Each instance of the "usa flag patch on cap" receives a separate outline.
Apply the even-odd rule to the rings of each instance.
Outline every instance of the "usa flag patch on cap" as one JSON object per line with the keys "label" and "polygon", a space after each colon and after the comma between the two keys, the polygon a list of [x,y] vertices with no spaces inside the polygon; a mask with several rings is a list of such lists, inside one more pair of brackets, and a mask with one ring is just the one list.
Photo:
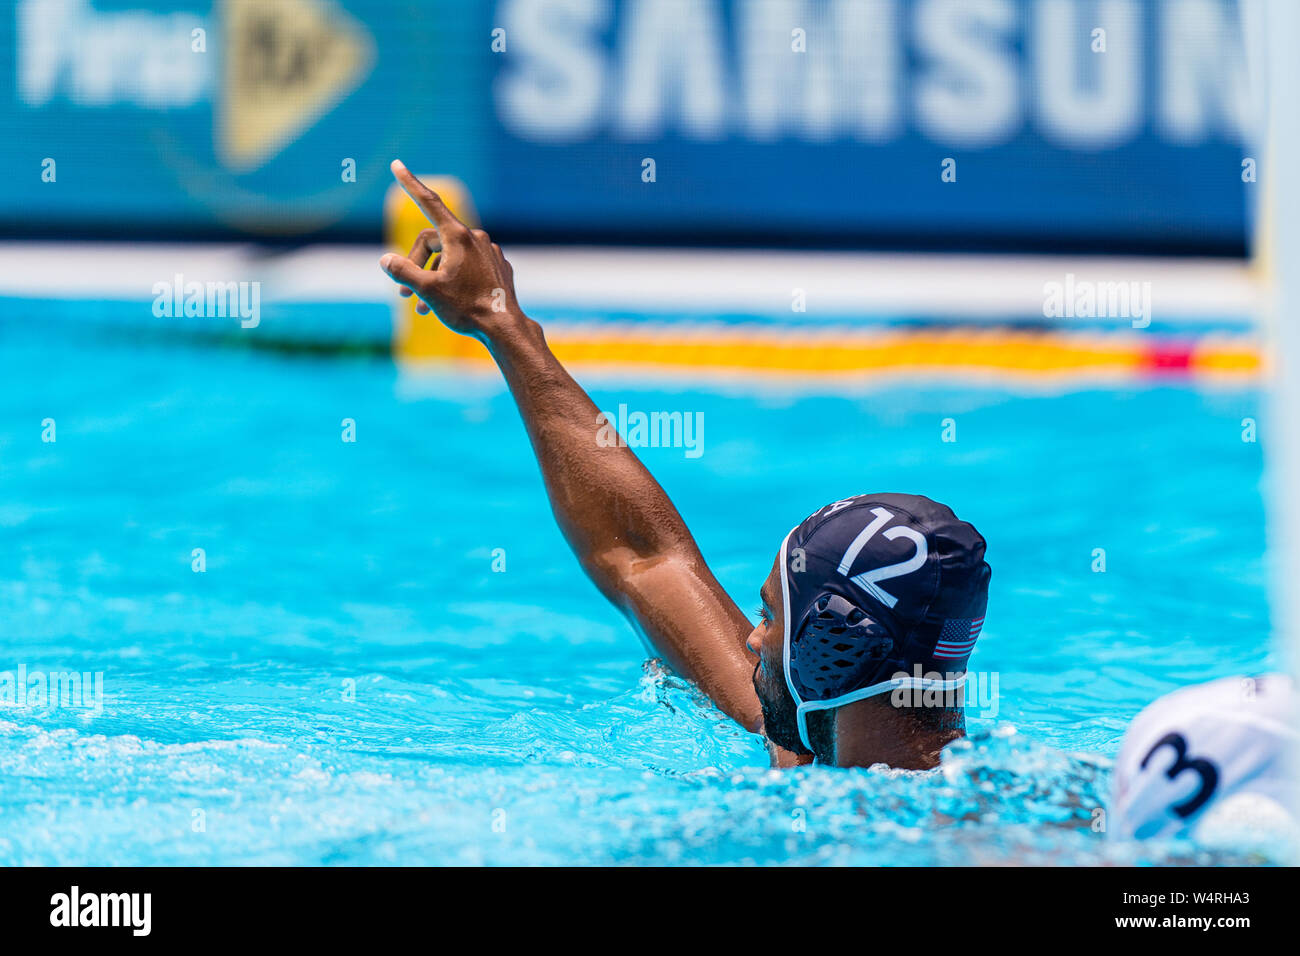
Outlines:
{"label": "usa flag patch on cap", "polygon": [[984,621],[984,616],[974,619],[951,619],[946,621],[942,627],[934,653],[935,659],[959,659],[967,657],[972,651]]}

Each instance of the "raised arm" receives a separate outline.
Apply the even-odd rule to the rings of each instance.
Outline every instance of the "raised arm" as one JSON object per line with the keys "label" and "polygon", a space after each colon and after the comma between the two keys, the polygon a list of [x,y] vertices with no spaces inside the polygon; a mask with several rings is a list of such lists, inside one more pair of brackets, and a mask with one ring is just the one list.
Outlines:
{"label": "raised arm", "polygon": [[678,673],[696,683],[724,712],[752,731],[761,727],[761,708],[751,680],[756,660],[743,645],[753,626],[717,582],[669,497],[629,448],[597,443],[599,409],[550,352],[540,326],[524,315],[515,297],[512,269],[495,243],[482,230],[470,230],[447,210],[440,198],[411,175],[400,162],[393,162],[393,174],[437,228],[423,232],[409,256],[385,255],[380,266],[397,282],[420,297],[419,311],[433,310],[450,329],[482,340],[501,370],[518,407],[538,461],[556,520],[588,576]]}

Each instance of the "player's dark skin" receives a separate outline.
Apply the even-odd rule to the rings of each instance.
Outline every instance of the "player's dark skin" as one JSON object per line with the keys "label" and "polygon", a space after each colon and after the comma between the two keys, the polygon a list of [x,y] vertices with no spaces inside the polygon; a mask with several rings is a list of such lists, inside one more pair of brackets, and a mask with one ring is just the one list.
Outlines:
{"label": "player's dark skin", "polygon": [[[449,211],[441,199],[396,160],[391,166],[396,179],[434,225],[419,236],[408,256],[386,254],[379,264],[407,295],[419,295],[418,312],[433,311],[449,329],[482,341],[500,369],[518,407],[539,464],[556,521],[589,578],[675,671],[695,683],[720,709],[751,732],[764,733],[764,700],[771,707],[782,693],[783,614],[779,573],[775,565],[761,589],[762,621],[755,627],[719,584],[671,500],[629,447],[603,445],[597,441],[599,409],[551,353],[539,324],[525,316],[516,299],[512,267],[485,231],[469,228]],[[880,762],[916,770],[936,766],[940,749],[952,736],[922,734],[882,696],[839,707],[833,713],[833,752],[819,755],[823,761],[841,766],[864,766]],[[813,760],[785,731],[780,745],[767,740],[774,766],[791,766]]]}

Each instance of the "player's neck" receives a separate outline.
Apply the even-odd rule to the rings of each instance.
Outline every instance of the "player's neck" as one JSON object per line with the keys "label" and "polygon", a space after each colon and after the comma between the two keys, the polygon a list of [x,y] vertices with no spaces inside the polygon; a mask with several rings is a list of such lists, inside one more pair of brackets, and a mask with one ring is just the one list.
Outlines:
{"label": "player's neck", "polygon": [[842,767],[869,766],[880,762],[899,769],[931,769],[938,766],[941,751],[949,742],[964,736],[964,716],[961,711],[956,711],[937,721],[921,721],[911,710],[892,707],[885,696],[857,702],[837,709],[835,719],[833,764]]}

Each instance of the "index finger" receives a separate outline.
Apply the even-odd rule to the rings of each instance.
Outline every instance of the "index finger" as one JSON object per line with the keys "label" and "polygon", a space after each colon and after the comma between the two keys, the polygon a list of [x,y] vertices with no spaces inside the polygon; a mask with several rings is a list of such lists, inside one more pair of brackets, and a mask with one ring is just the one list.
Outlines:
{"label": "index finger", "polygon": [[467,228],[446,206],[438,195],[426,186],[410,172],[400,160],[394,160],[390,167],[396,179],[408,195],[440,231],[453,225]]}

